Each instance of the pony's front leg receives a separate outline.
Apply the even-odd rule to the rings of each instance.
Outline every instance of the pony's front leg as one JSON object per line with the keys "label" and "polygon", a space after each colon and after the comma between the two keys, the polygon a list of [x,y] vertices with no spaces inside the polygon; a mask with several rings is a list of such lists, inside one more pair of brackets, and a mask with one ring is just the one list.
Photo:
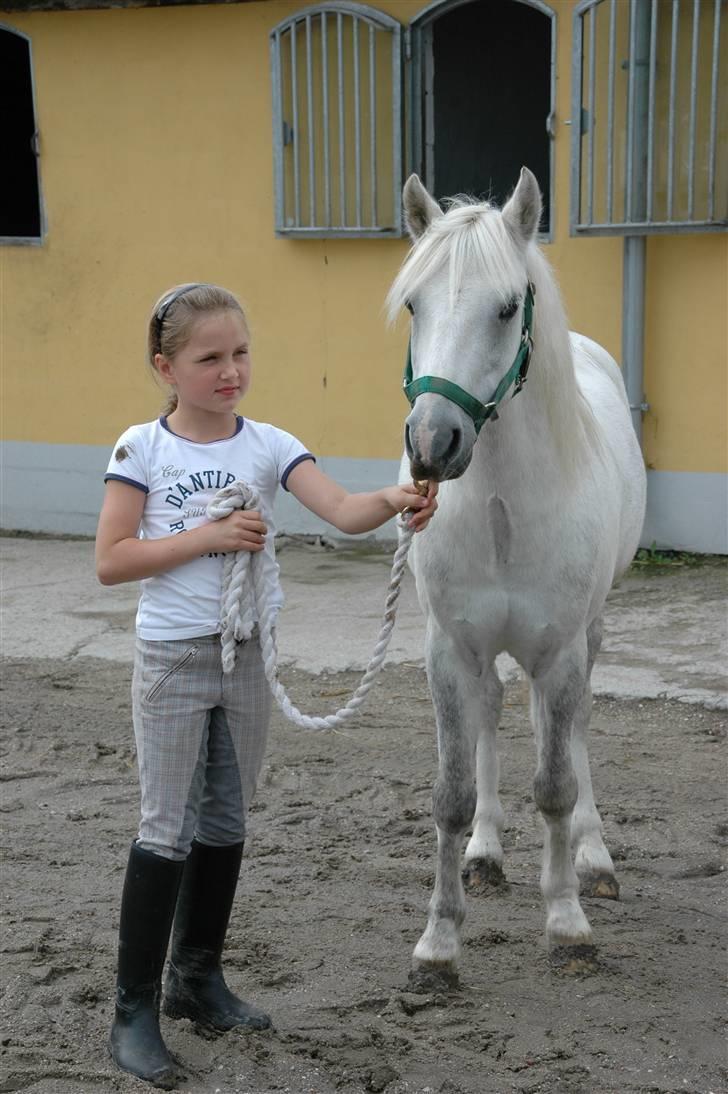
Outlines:
{"label": "pony's front leg", "polygon": [[543,675],[533,678],[533,714],[538,743],[538,764],[534,784],[534,799],[543,816],[546,830],[541,885],[546,905],[546,935],[554,959],[572,969],[580,964],[593,962],[592,932],[579,901],[579,881],[572,861],[571,846],[571,822],[578,794],[577,779],[572,765],[571,748],[572,722],[585,688],[587,661],[586,636],[582,635],[573,645],[560,652],[556,660]]}
{"label": "pony's front leg", "polygon": [[440,631],[431,626],[428,630],[426,653],[428,677],[436,715],[439,759],[438,773],[433,792],[433,814],[437,831],[437,860],[435,886],[430,902],[427,927],[416,945],[413,956],[413,987],[429,987],[433,981],[452,985],[457,982],[457,965],[460,948],[459,930],[465,918],[465,897],[461,875],[460,859],[463,837],[473,818],[476,802],[474,779],[477,697],[478,678],[474,673],[475,665],[466,666],[450,640]]}
{"label": "pony's front leg", "polygon": [[504,886],[502,837],[504,814],[499,797],[499,762],[496,743],[496,737],[502,706],[504,689],[495,669],[491,667],[483,676],[479,732],[477,737],[476,764],[477,803],[472,835],[466,847],[463,877],[470,891]]}

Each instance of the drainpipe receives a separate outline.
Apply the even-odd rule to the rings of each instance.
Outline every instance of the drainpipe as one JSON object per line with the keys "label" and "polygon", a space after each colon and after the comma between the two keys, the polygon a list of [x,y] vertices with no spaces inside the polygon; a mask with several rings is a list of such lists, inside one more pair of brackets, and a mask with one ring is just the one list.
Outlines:
{"label": "drainpipe", "polygon": [[[630,220],[645,221],[647,214],[647,162],[649,95],[649,69],[651,22],[650,0],[632,0],[630,37],[634,57],[628,58],[632,96],[628,96],[628,111],[631,103],[631,116],[628,120],[628,131],[631,137],[632,165],[630,193]],[[641,443],[642,436],[642,415],[649,408],[645,400],[643,375],[644,357],[646,235],[629,235],[624,237],[623,258],[623,309],[622,357],[625,383],[635,432]]]}
{"label": "drainpipe", "polygon": [[634,429],[641,444],[642,437],[642,414],[648,409],[643,390],[645,276],[646,260],[646,236],[625,236],[623,251],[623,312],[622,357],[625,383]]}

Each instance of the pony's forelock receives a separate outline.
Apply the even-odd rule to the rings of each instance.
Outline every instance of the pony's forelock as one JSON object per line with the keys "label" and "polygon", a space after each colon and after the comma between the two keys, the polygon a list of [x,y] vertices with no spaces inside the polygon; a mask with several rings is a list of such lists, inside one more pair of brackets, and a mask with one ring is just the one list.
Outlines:
{"label": "pony's forelock", "polygon": [[516,247],[498,209],[486,202],[477,202],[470,198],[458,196],[447,200],[445,214],[433,220],[410,252],[395,279],[386,298],[386,309],[389,321],[394,322],[399,311],[424,283],[444,268],[448,268],[449,302],[454,307],[466,276],[480,269],[503,302],[523,292],[525,261],[524,253]]}

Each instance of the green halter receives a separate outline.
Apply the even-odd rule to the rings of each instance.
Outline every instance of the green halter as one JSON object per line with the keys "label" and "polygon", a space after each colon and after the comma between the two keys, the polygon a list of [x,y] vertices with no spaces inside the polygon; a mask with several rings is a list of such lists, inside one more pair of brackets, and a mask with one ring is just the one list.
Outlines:
{"label": "green halter", "polygon": [[526,381],[533,344],[532,334],[535,286],[529,281],[524,301],[523,320],[520,345],[513,364],[500,381],[490,401],[484,404],[456,384],[444,378],[433,376],[423,376],[413,380],[411,338],[409,345],[403,385],[404,393],[412,406],[417,397],[424,393],[433,393],[441,395],[458,405],[472,419],[477,435],[485,422],[490,418],[497,420],[497,407],[513,384],[515,388],[513,395],[518,394]]}

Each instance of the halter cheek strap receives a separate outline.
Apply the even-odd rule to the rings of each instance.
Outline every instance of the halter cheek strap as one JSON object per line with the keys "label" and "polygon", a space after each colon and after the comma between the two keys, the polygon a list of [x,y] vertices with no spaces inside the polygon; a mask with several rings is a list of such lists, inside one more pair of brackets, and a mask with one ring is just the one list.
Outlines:
{"label": "halter cheek strap", "polygon": [[525,383],[533,347],[532,335],[535,287],[530,281],[525,294],[521,340],[514,362],[499,383],[489,403],[482,403],[455,383],[444,378],[427,375],[413,379],[411,339],[409,345],[403,385],[404,392],[411,406],[422,393],[440,394],[457,405],[472,419],[477,434],[488,419],[498,420],[497,408],[510,388],[514,387],[513,397],[519,393]]}

